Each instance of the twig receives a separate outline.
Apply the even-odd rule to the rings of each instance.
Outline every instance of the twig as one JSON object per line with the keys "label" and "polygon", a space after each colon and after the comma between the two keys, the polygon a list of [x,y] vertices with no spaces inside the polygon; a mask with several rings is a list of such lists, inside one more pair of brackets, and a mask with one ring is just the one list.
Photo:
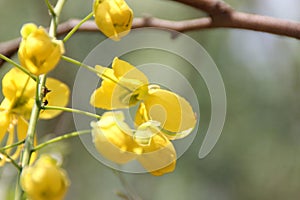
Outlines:
{"label": "twig", "polygon": [[[196,19],[177,21],[164,20],[162,19],[149,17],[141,18],[136,18],[134,19],[132,28],[153,27],[169,29],[181,32],[184,32],[192,30],[199,30],[211,28],[233,28],[250,30],[263,32],[300,39],[300,23],[298,22],[259,15],[245,13],[236,11],[227,4],[221,1],[215,0],[173,0],[193,7],[206,12],[209,16]],[[10,58],[18,49],[20,38],[17,38],[10,41],[0,43],[0,53]],[[57,29],[57,36],[65,35],[75,27],[82,20],[76,19],[71,19],[59,25]],[[94,21],[90,20],[81,25],[78,31],[87,32],[92,32],[99,31]],[[0,59],[0,67],[4,61]]]}

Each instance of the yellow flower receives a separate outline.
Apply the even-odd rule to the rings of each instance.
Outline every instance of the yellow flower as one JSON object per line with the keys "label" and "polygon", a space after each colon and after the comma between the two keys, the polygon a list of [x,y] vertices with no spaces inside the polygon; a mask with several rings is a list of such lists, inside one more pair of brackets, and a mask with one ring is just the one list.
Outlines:
{"label": "yellow flower", "polygon": [[139,127],[133,132],[124,121],[124,117],[122,112],[106,112],[98,122],[91,122],[92,129],[93,141],[98,151],[107,159],[119,164],[124,164],[132,160],[137,159],[145,169],[154,175],[162,175],[171,172],[175,169],[176,161],[176,152],[172,144],[159,130],[157,126],[157,122],[147,122]]}
{"label": "yellow flower", "polygon": [[50,71],[55,68],[60,59],[62,54],[64,53],[64,49],[62,41],[57,40],[50,37],[47,33],[44,28],[38,27],[34,24],[29,23],[24,25],[21,30],[22,40],[19,49],[18,54],[21,65],[28,69],[32,73],[36,75],[44,74]]}
{"label": "yellow flower", "polygon": [[90,103],[94,106],[99,108],[111,110],[115,109],[126,108],[140,103],[140,106],[136,115],[135,123],[139,125],[150,120],[157,121],[161,123],[162,130],[169,139],[178,139],[186,136],[192,131],[196,123],[196,117],[194,112],[188,101],[187,101],[182,97],[172,92],[162,89],[158,86],[154,85],[149,85],[147,77],[143,73],[133,66],[128,63],[117,58],[115,58],[112,64],[112,69],[99,66],[96,66],[96,70],[99,72],[99,76],[103,79],[100,88],[95,90],[91,97]]}
{"label": "yellow flower", "polygon": [[39,159],[33,166],[25,167],[22,172],[20,181],[21,185],[27,196],[31,200],[61,200],[63,199],[70,184],[66,172],[58,166],[57,161],[51,157],[47,155],[42,155]]}
{"label": "yellow flower", "polygon": [[107,109],[127,108],[132,105],[134,105],[146,95],[148,82],[147,77],[140,71],[128,63],[115,57],[112,64],[112,69],[100,66],[96,66],[96,70],[99,71],[99,76],[104,79],[101,84],[101,87],[94,92],[91,97],[90,103],[96,107]]}
{"label": "yellow flower", "polygon": [[[9,72],[6,73],[2,80],[2,89],[4,97],[5,97],[0,105],[0,123],[1,127],[0,132],[0,141],[2,141],[3,145],[6,146],[18,141],[25,139],[28,127],[27,119],[29,119],[30,115],[35,100],[36,82],[27,75],[18,69],[13,67]],[[69,96],[69,90],[67,86],[63,83],[57,80],[50,78],[46,79],[46,87],[52,91],[48,93],[45,98],[48,102],[48,105],[62,106],[66,106]],[[54,117],[61,113],[61,111],[57,111],[45,110],[40,113],[40,118],[45,119],[53,118]],[[12,155],[11,157],[15,159],[19,156],[21,146],[19,146]],[[0,166],[4,164],[7,159],[1,159]],[[6,154],[11,154],[11,150],[6,150]],[[8,136],[4,142],[3,140],[5,137],[6,133],[8,133]],[[17,132],[17,138],[15,138],[15,132]],[[5,157],[4,155],[0,154],[0,157]]]}
{"label": "yellow flower", "polygon": [[131,28],[133,17],[133,13],[129,6],[128,6],[124,0],[95,0],[94,2],[93,9],[95,20],[96,23],[99,29],[108,37],[109,37],[114,40],[118,41],[122,37],[128,34]]}
{"label": "yellow flower", "polygon": [[115,113],[111,112],[107,112],[102,116],[100,121],[91,123],[92,128],[93,141],[98,151],[107,159],[119,164],[123,164],[128,162],[136,158],[136,156],[133,152],[133,149],[137,147],[135,142],[132,140],[131,130],[128,125],[124,121],[124,117],[122,112]]}

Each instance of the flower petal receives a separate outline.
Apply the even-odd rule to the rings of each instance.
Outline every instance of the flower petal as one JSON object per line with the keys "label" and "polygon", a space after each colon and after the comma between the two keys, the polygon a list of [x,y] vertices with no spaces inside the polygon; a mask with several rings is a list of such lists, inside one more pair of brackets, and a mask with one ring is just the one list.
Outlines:
{"label": "flower petal", "polygon": [[[115,73],[113,69],[103,67],[98,65],[95,67],[98,72],[99,70],[99,76],[104,79],[101,84],[100,88],[96,89],[91,96],[90,103],[94,106],[99,108],[111,110],[114,109],[127,108],[132,105],[136,104],[138,102],[138,98],[146,93],[141,85],[143,85],[139,80],[122,78],[120,80],[116,77],[114,73]],[[117,70],[119,75],[121,70]],[[139,89],[135,91],[138,87]]]}
{"label": "flower petal", "polygon": [[9,125],[11,121],[11,117],[10,114],[4,111],[0,111],[0,128],[1,126],[0,131],[0,144],[1,142],[2,141],[4,137],[7,132]]}
{"label": "flower petal", "polygon": [[[21,94],[23,98],[30,98],[34,97],[35,93],[36,83],[26,74],[17,68],[12,68],[11,70],[6,73],[2,80],[2,89],[4,96],[10,100],[12,100],[16,98],[21,98]],[[25,91],[24,89],[25,85],[26,87]]]}
{"label": "flower petal", "polygon": [[147,112],[150,119],[153,120],[158,121],[162,124],[162,128],[170,132],[177,133],[184,133],[180,135],[173,134],[169,139],[176,139],[181,138],[187,135],[191,132],[194,127],[196,123],[196,118],[195,114],[192,109],[191,105],[182,97],[172,92],[165,90],[155,88],[157,89],[150,89],[148,94],[144,100],[145,110],[147,111],[141,111],[137,112],[136,123],[138,123],[142,120],[141,114]]}
{"label": "flower petal", "polygon": [[145,169],[146,169],[153,175],[159,176],[160,175],[174,171],[176,164],[176,152],[174,147],[172,143],[162,134],[155,134],[157,135],[153,136],[151,142],[149,146],[143,146],[143,153],[141,153],[137,159],[142,165]]}
{"label": "flower petal", "polygon": [[148,79],[145,75],[145,74],[129,63],[116,57],[115,57],[112,64],[112,68],[114,71],[114,75],[119,79],[122,77],[128,79],[134,79],[138,80],[143,84],[147,85],[148,83]]}
{"label": "flower petal", "polygon": [[92,128],[93,141],[99,153],[109,160],[119,164],[123,164],[128,162],[136,158],[136,154],[131,152],[137,147],[136,143],[132,140],[131,131],[127,124],[123,122],[124,117],[122,112],[107,112],[101,117],[100,121],[91,123]]}
{"label": "flower petal", "polygon": [[[46,83],[46,87],[51,91],[46,95],[45,99],[48,101],[48,105],[51,106],[57,106],[64,107],[68,104],[70,93],[70,91],[67,85],[60,81],[56,79],[51,78],[47,78]],[[57,110],[45,110],[40,113],[40,118],[44,119],[48,119],[53,118],[60,114],[63,111]]]}

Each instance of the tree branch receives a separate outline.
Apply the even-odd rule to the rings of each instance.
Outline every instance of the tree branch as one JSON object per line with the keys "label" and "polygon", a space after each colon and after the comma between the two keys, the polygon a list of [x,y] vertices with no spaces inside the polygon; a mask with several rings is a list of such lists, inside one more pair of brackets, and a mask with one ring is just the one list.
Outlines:
{"label": "tree branch", "polygon": [[[300,39],[300,23],[266,16],[251,14],[236,11],[227,4],[222,1],[216,0],[171,0],[185,4],[206,12],[209,16],[197,19],[178,21],[163,20],[163,19],[149,17],[141,18],[136,18],[134,19],[132,28],[150,27],[154,27],[175,30],[175,31],[184,32],[192,30],[199,30],[211,28],[234,28],[250,30],[264,32],[284,36]],[[18,49],[20,38],[18,38],[13,40],[1,43],[0,44],[0,53],[10,58]],[[77,19],[71,19],[59,25],[57,31],[57,35],[60,36],[67,33],[81,21]],[[99,30],[93,20],[91,20],[84,23],[78,30],[79,31],[94,32]],[[0,59],[0,67],[4,61]]]}

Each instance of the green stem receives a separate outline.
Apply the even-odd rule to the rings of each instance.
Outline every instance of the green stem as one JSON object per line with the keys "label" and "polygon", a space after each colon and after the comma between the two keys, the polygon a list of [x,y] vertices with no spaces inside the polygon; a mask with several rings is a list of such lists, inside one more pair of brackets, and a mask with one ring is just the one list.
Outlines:
{"label": "green stem", "polygon": [[79,28],[82,24],[88,20],[93,16],[93,12],[90,13],[75,26],[74,27],[64,38],[63,40],[64,44],[69,38],[70,40],[70,38]]}
{"label": "green stem", "polygon": [[5,150],[13,148],[20,145],[24,143],[25,140],[22,140],[20,141],[10,145],[5,146],[1,148],[0,147],[0,151],[5,151]]}
{"label": "green stem", "polygon": [[33,150],[34,151],[40,150],[42,148],[50,144],[52,144],[69,138],[75,137],[81,135],[86,134],[91,132],[91,130],[81,130],[83,131],[78,131],[70,133],[60,136],[57,137],[40,144],[36,146]]}
{"label": "green stem", "polygon": [[15,62],[9,58],[5,56],[2,54],[0,54],[0,58],[4,60],[14,66],[18,68],[25,73],[31,78],[36,81],[37,77],[29,72],[27,69]]}
{"label": "green stem", "polygon": [[[15,196],[15,200],[22,200],[24,192],[21,187],[20,182],[20,178],[22,169],[26,166],[28,166],[31,156],[32,151],[34,148],[34,139],[38,120],[40,111],[42,106],[42,102],[44,95],[43,89],[45,85],[46,77],[45,75],[40,75],[38,80],[37,82],[38,86],[37,90],[39,92],[35,95],[39,96],[37,97],[32,109],[30,118],[27,132],[27,136],[25,140],[23,151],[20,158],[21,162],[21,169],[18,178],[16,188]],[[54,9],[53,8],[54,13],[53,13],[51,22],[49,30],[49,36],[51,37],[55,37],[56,33],[57,26],[59,22],[59,17],[62,10],[64,4],[66,0],[58,0],[56,5]]]}
{"label": "green stem", "polygon": [[62,56],[61,58],[66,61],[74,64],[78,66],[83,67],[88,70],[94,73],[99,74],[99,71],[98,71],[94,68],[90,66],[80,62],[76,60],[66,56]]}
{"label": "green stem", "polygon": [[4,150],[0,150],[0,153],[6,156],[10,161],[18,170],[19,171],[21,171],[21,167],[17,164],[15,160],[10,157]]}
{"label": "green stem", "polygon": [[45,0],[45,2],[49,11],[52,16],[55,16],[56,15],[54,10],[53,7],[49,1],[50,0]]}
{"label": "green stem", "polygon": [[52,15],[52,19],[50,25],[49,31],[49,35],[52,37],[55,37],[56,35],[57,27],[59,23],[59,20],[60,14],[64,5],[66,1],[67,0],[58,0],[56,5],[54,9],[52,10],[55,12],[51,13]]}
{"label": "green stem", "polygon": [[[22,200],[23,198],[24,191],[22,189],[20,185],[20,178],[22,169],[26,166],[28,166],[31,156],[32,151],[34,148],[34,140],[36,129],[37,123],[39,116],[41,105],[42,104],[37,104],[42,102],[42,96],[43,95],[39,94],[39,101],[35,101],[35,102],[33,106],[29,122],[29,124],[27,132],[27,136],[25,140],[24,147],[23,151],[20,158],[21,162],[21,169],[18,177],[15,195],[15,200]],[[39,78],[39,82],[37,82],[38,86],[38,92],[42,91],[43,88],[45,83],[45,79],[46,79],[45,75],[40,75]]]}
{"label": "green stem", "polygon": [[100,119],[101,117],[101,116],[96,114],[81,110],[77,109],[64,107],[54,106],[46,106],[42,107],[42,109],[47,110],[59,110],[69,112],[81,114],[95,118]]}
{"label": "green stem", "polygon": [[117,84],[124,89],[125,89],[129,92],[134,92],[130,90],[130,89],[123,85],[119,82],[108,76],[103,73],[101,73],[97,70],[94,68],[90,66],[80,62],[76,60],[66,56],[62,56],[61,58],[66,61],[72,63],[81,67],[83,67],[88,70],[99,75],[100,76],[105,79],[107,79],[115,83],[116,84]]}

